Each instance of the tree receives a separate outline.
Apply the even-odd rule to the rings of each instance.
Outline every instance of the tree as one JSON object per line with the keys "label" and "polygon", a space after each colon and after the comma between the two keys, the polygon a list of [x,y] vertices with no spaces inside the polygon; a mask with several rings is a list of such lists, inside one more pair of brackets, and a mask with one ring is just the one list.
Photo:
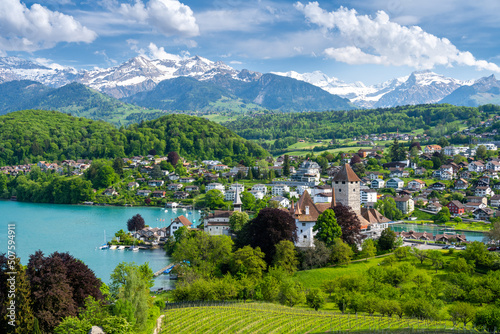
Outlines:
{"label": "tree", "polygon": [[465,259],[461,257],[458,257],[455,259],[449,262],[449,268],[452,272],[457,273],[461,273],[472,274],[474,270],[474,265],[472,264],[467,263]]}
{"label": "tree", "polygon": [[304,293],[302,289],[302,285],[298,282],[295,282],[292,278],[287,278],[281,282],[279,294],[278,299],[282,305],[286,305],[292,307],[297,304],[303,303],[305,301],[305,297]]}
{"label": "tree", "polygon": [[[32,308],[32,302],[30,284],[24,268],[21,264],[19,258],[9,259],[4,254],[0,254],[0,300],[2,300],[0,307],[0,332],[7,333],[19,333],[32,332],[35,320]],[[15,308],[15,327],[9,324],[14,318],[9,317],[12,302],[14,302]],[[15,280],[15,293],[13,296],[8,285]]]}
{"label": "tree", "polygon": [[499,328],[500,328],[500,307],[487,307],[489,308],[480,309],[477,313],[474,320],[474,325],[479,329],[485,330],[489,332],[493,332]]}
{"label": "tree", "polygon": [[403,215],[401,211],[402,210],[397,209],[395,199],[387,196],[385,199],[377,201],[375,205],[375,207],[380,213],[386,217],[391,220],[396,220],[401,219]]}
{"label": "tree", "polygon": [[243,212],[234,212],[229,219],[229,225],[231,229],[231,231],[235,232],[239,232],[243,227],[244,225],[248,223],[249,217],[247,213]]}
{"label": "tree", "polygon": [[365,165],[362,163],[357,163],[352,166],[353,171],[359,176],[362,177],[365,175]]}
{"label": "tree", "polygon": [[392,250],[394,247],[396,239],[396,235],[394,231],[390,228],[386,228],[381,232],[381,236],[378,240],[378,245],[381,251],[382,250]]}
{"label": "tree", "polygon": [[286,155],[284,156],[283,171],[283,175],[288,177],[290,174],[290,160],[288,155]]}
{"label": "tree", "polygon": [[266,263],[263,259],[265,255],[260,249],[259,247],[253,248],[248,245],[242,248],[241,248],[234,252],[230,264],[232,274],[238,277],[246,276],[250,278],[256,279],[260,279],[262,276],[262,272],[267,268]]}
{"label": "tree", "polygon": [[292,274],[296,271],[299,263],[294,245],[291,241],[287,240],[282,240],[276,245],[276,249],[272,264],[277,267],[284,269],[287,273]]}
{"label": "tree", "polygon": [[140,214],[137,214],[135,215],[127,221],[127,225],[128,231],[135,231],[142,230],[145,226],[145,222],[143,218]]}
{"label": "tree", "polygon": [[444,137],[440,137],[437,143],[437,144],[443,148],[450,145],[449,141]]}
{"label": "tree", "polygon": [[465,328],[468,322],[472,321],[475,317],[476,311],[474,307],[470,304],[463,302],[458,302],[453,304],[449,307],[448,312],[452,318],[454,324],[457,322],[462,322]]}
{"label": "tree", "polygon": [[152,169],[151,174],[150,174],[153,179],[158,179],[162,178],[163,174],[160,165],[156,164],[155,164]]}
{"label": "tree", "polygon": [[113,160],[113,162],[112,167],[116,174],[123,176],[123,171],[124,163],[122,158],[118,157]]}
{"label": "tree", "polygon": [[398,138],[395,138],[389,150],[389,156],[392,162],[393,161],[401,161],[406,160],[407,154],[406,150],[403,144],[400,144],[397,139]]}
{"label": "tree", "polygon": [[500,241],[500,221],[498,221],[493,223],[490,229],[487,233],[487,235],[488,239],[494,242],[499,243]]}
{"label": "tree", "polygon": [[275,253],[276,244],[283,240],[287,240],[293,242],[297,239],[295,219],[286,211],[278,209],[264,208],[258,214],[255,218],[245,225],[244,233],[246,241],[253,247],[259,247],[266,255],[265,259],[268,264],[271,263]]}
{"label": "tree", "polygon": [[65,316],[77,316],[77,307],[73,297],[71,285],[67,277],[67,269],[64,265],[62,259],[58,257],[45,257],[41,251],[37,251],[34,255],[30,255],[30,259],[28,263],[27,272],[31,287],[31,295],[33,299],[33,306],[34,316],[39,320],[40,330],[47,332],[51,332]]}
{"label": "tree", "polygon": [[480,159],[481,160],[486,158],[487,156],[487,150],[485,146],[484,145],[480,145],[477,147],[476,154],[476,159]]}
{"label": "tree", "polygon": [[342,235],[342,240],[348,244],[351,245],[358,243],[360,239],[361,224],[357,216],[351,208],[340,203],[339,203],[333,208],[337,222],[337,224],[341,227]]}
{"label": "tree", "polygon": [[301,263],[302,269],[312,269],[316,267],[321,267],[325,265],[330,259],[331,251],[325,244],[325,243],[316,239],[314,242],[315,248],[310,247],[300,252]]}
{"label": "tree", "polygon": [[332,252],[331,253],[331,261],[340,265],[345,265],[349,264],[353,255],[353,252],[350,246],[343,242],[342,239],[338,238],[336,239],[335,239],[334,243],[331,247]]}
{"label": "tree", "polygon": [[366,258],[367,261],[369,259],[367,258],[374,257],[376,254],[376,248],[375,243],[373,239],[365,239],[363,242],[362,246],[362,250],[361,252],[362,256]]}
{"label": "tree", "polygon": [[307,305],[317,311],[320,308],[324,305],[326,296],[324,294],[319,288],[314,288],[309,290],[309,291],[306,295],[306,301]]}
{"label": "tree", "polygon": [[432,265],[436,270],[436,274],[437,272],[437,270],[442,268],[444,264],[443,258],[443,254],[438,250],[429,250],[428,253],[428,258],[432,261]]}
{"label": "tree", "polygon": [[489,266],[491,263],[491,258],[485,244],[481,242],[477,241],[473,241],[472,243],[468,244],[466,250],[462,253],[464,258],[469,261],[475,264],[475,266]]}
{"label": "tree", "polygon": [[255,198],[250,192],[245,191],[241,193],[241,200],[243,205],[243,209],[246,210],[252,210],[254,207],[256,203],[256,199]]}
{"label": "tree", "polygon": [[328,209],[319,215],[319,216],[313,228],[313,231],[317,231],[315,238],[319,240],[324,242],[328,246],[332,246],[336,238],[340,238],[342,235],[342,231],[341,227],[337,224],[337,220],[335,217],[335,213],[333,209]]}
{"label": "tree", "polygon": [[421,250],[417,248],[412,248],[410,252],[411,252],[412,255],[420,261],[420,264],[423,264],[423,262],[426,258],[427,260],[427,251],[425,250]]}
{"label": "tree", "polygon": [[97,174],[96,176],[92,181],[93,186],[96,188],[106,188],[112,185],[118,178],[118,177],[114,170],[111,166],[107,165],[103,165],[97,170]]}
{"label": "tree", "polygon": [[350,165],[353,166],[356,164],[361,163],[362,163],[362,161],[360,157],[356,154],[354,154],[351,159],[350,161]]}
{"label": "tree", "polygon": [[220,190],[216,189],[212,189],[207,192],[205,197],[206,203],[206,204],[209,208],[213,210],[224,206],[225,205],[223,193]]}
{"label": "tree", "polygon": [[450,220],[451,216],[451,214],[448,207],[444,206],[443,206],[441,210],[435,215],[434,220],[436,222],[442,224],[444,224]]}
{"label": "tree", "polygon": [[173,165],[171,166],[176,166],[180,158],[179,154],[176,152],[169,152],[167,156],[167,161]]}

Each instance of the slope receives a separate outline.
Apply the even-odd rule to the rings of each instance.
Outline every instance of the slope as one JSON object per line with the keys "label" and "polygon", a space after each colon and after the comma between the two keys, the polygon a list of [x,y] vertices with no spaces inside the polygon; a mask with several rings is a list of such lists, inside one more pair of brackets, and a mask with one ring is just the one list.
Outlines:
{"label": "slope", "polygon": [[124,128],[118,129],[108,123],[75,117],[57,111],[35,110],[23,110],[9,113],[0,117],[0,165],[11,165],[45,160],[49,161],[85,158],[89,159],[121,157],[152,154],[165,155],[172,151],[176,151],[182,156],[192,159],[222,159],[227,157],[238,161],[246,157],[264,157],[268,153],[258,145],[241,138],[226,128],[202,118],[184,115],[167,115],[151,121],[147,121]]}
{"label": "slope", "polygon": [[471,86],[463,86],[457,89],[440,101],[440,103],[447,103],[455,105],[459,105],[475,107],[485,104],[500,104],[500,82],[496,80],[495,75],[490,75],[492,76],[482,78],[478,80]]}

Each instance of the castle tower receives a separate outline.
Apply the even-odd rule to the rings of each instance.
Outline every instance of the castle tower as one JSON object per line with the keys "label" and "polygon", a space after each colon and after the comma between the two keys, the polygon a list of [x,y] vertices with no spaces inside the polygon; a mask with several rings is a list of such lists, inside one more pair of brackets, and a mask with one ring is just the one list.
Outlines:
{"label": "castle tower", "polygon": [[361,215],[360,190],[360,184],[361,180],[352,169],[349,164],[345,164],[339,172],[335,176],[332,181],[332,189],[333,187],[335,201],[349,207],[359,216]]}

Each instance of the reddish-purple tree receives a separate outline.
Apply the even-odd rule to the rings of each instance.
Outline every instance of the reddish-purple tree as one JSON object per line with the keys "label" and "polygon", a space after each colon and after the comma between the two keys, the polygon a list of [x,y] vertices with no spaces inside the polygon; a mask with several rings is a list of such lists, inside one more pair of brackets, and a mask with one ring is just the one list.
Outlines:
{"label": "reddish-purple tree", "polygon": [[178,153],[174,151],[175,152],[169,152],[167,156],[167,161],[171,163],[174,167],[176,166],[180,158],[179,154]]}
{"label": "reddish-purple tree", "polygon": [[352,166],[356,164],[357,163],[362,163],[362,159],[356,154],[354,154],[351,159],[350,161],[350,165]]}
{"label": "reddish-purple tree", "polygon": [[351,208],[340,203],[337,203],[334,208],[335,216],[337,220],[337,224],[341,227],[342,231],[342,238],[344,242],[351,245],[360,242],[360,236],[361,224],[359,219],[355,213]]}
{"label": "reddish-purple tree", "polygon": [[127,221],[127,225],[128,231],[137,231],[143,229],[145,226],[145,222],[143,218],[140,214],[137,214],[131,218]]}
{"label": "reddish-purple tree", "polygon": [[265,208],[260,211],[256,217],[245,225],[245,240],[253,247],[259,247],[266,254],[265,259],[268,264],[271,264],[275,251],[275,245],[281,241],[286,240],[294,242],[297,238],[295,220],[287,211],[271,208]]}

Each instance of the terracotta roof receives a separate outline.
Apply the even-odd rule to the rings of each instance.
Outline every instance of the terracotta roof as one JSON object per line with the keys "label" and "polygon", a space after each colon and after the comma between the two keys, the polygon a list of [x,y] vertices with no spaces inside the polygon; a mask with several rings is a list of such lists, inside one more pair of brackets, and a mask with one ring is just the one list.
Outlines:
{"label": "terracotta roof", "polygon": [[361,216],[362,216],[364,220],[368,221],[369,224],[380,223],[385,223],[390,222],[390,220],[384,216],[377,210],[373,208],[369,209],[370,208],[361,208]]}
{"label": "terracotta roof", "polygon": [[183,215],[179,216],[174,220],[174,222],[177,221],[181,223],[185,226],[188,227],[192,225],[192,223]]}
{"label": "terracotta roof", "polygon": [[[296,205],[294,215],[299,221],[311,221],[309,222],[317,221],[318,216],[322,213],[317,207],[310,196],[306,189],[301,196]],[[310,213],[306,214],[306,207],[309,207],[309,212]],[[329,205],[331,203],[325,203]]]}
{"label": "terracotta roof", "polygon": [[344,165],[341,170],[337,173],[333,179],[333,181],[342,181],[357,182],[361,182],[361,180],[352,169],[349,164],[344,164]]}

